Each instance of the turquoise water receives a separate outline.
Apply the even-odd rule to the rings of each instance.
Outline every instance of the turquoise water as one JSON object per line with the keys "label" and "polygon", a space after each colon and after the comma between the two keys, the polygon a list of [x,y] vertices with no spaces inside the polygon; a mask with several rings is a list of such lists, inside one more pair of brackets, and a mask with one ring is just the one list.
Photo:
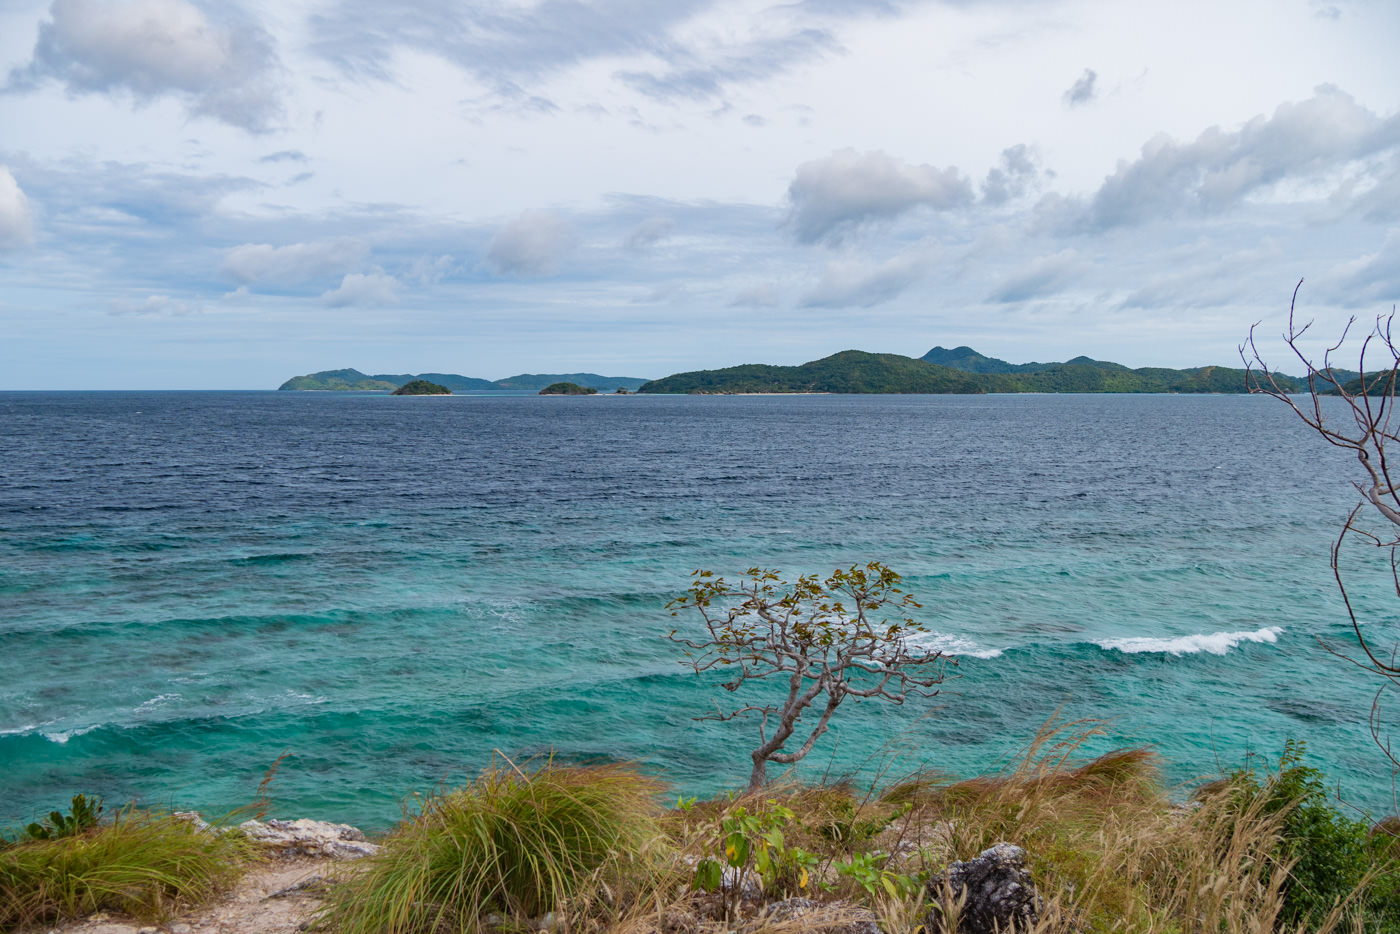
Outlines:
{"label": "turquoise water", "polygon": [[[0,407],[0,826],[28,819],[79,792],[221,812],[249,802],[267,766],[286,753],[271,788],[276,815],[327,817],[382,829],[398,818],[405,795],[474,776],[498,749],[517,760],[551,752],[570,760],[638,760],[687,795],[742,785],[755,726],[693,721],[723,693],[681,665],[664,606],[701,566],[732,574],[756,564],[800,574],[878,559],[899,570],[924,607],[919,616],[960,662],[940,697],[903,706],[848,704],[799,772],[806,777],[895,775],[926,767],[966,775],[998,768],[1054,713],[1109,719],[1111,734],[1093,748],[1150,743],[1164,755],[1173,783],[1208,777],[1298,737],[1349,799],[1378,812],[1390,809],[1390,777],[1365,725],[1376,683],[1318,646],[1319,635],[1346,648],[1351,637],[1328,565],[1328,548],[1351,502],[1352,465],[1263,398],[1174,396],[415,398],[314,393],[1,393]],[[1394,612],[1376,556],[1357,552],[1356,601],[1369,614]]]}

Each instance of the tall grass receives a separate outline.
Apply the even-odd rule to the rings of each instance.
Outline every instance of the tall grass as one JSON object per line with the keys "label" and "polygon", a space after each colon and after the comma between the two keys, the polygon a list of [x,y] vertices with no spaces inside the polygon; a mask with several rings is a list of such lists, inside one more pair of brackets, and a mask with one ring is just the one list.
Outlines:
{"label": "tall grass", "polygon": [[0,850],[0,931],[108,910],[128,914],[144,920],[157,920],[170,914],[176,907],[205,900],[232,885],[251,857],[251,847],[240,835],[202,833],[190,823],[165,814],[128,809],[119,813],[114,821],[73,835],[11,843]]}
{"label": "tall grass", "polygon": [[408,934],[443,931],[476,932],[486,928],[488,914],[525,919],[556,911],[568,918],[610,902],[614,909],[645,884],[660,837],[657,827],[659,783],[626,766],[572,767],[549,764],[528,775],[512,768],[489,769],[469,787],[429,797],[416,817],[404,823],[385,840],[382,850],[337,885],[320,920],[326,928],[345,934]]}
{"label": "tall grass", "polygon": [[931,870],[952,859],[967,859],[1002,839],[1022,846],[1045,904],[1036,932],[1124,931],[1145,933],[1206,931],[1236,934],[1301,930],[1319,934],[1368,924],[1367,930],[1392,930],[1361,913],[1373,876],[1361,878],[1303,921],[1288,909],[1287,894],[1298,857],[1285,841],[1292,804],[1264,794],[1242,794],[1237,779],[1222,782],[1190,806],[1173,805],[1160,785],[1156,755],[1140,749],[1118,751],[1082,762],[1075,754],[1098,729],[1094,723],[1048,724],[1008,774],[945,785],[911,782],[890,790],[888,798],[913,803],[912,818],[929,842],[919,854]]}

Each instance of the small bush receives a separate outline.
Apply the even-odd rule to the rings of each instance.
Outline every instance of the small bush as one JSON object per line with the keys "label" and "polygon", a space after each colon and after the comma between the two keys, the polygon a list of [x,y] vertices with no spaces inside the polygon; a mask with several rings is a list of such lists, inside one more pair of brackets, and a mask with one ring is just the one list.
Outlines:
{"label": "small bush", "polygon": [[489,912],[529,919],[554,910],[576,915],[600,892],[610,893],[616,904],[643,880],[650,869],[648,857],[660,837],[656,824],[658,783],[625,766],[567,767],[549,764],[527,777],[513,769],[492,768],[469,787],[427,798],[420,814],[392,833],[381,850],[336,888],[322,918],[329,928],[344,934],[406,934],[444,930],[471,932],[483,930]]}
{"label": "small bush", "polygon": [[119,911],[148,921],[167,916],[177,905],[202,902],[232,884],[250,859],[250,847],[239,834],[207,834],[170,815],[128,809],[119,813],[114,821],[76,831],[15,841],[0,850],[0,930],[53,922],[102,910]]}
{"label": "small bush", "polygon": [[1238,772],[1232,780],[1236,795],[1246,804],[1257,804],[1264,814],[1281,816],[1277,857],[1289,865],[1280,920],[1291,926],[1319,921],[1336,906],[1356,899],[1362,911],[1387,931],[1400,931],[1400,862],[1391,850],[1389,837],[1373,833],[1366,823],[1347,817],[1332,806],[1320,771],[1304,764],[1305,748],[1301,741],[1288,741],[1276,772],[1261,779],[1252,772]]}

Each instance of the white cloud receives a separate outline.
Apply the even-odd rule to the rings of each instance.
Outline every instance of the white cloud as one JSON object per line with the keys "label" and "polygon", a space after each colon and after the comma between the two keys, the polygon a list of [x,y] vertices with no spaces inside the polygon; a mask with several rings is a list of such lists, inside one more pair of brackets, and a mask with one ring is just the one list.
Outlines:
{"label": "white cloud", "polygon": [[1216,213],[1236,205],[1249,196],[1279,182],[1320,176],[1360,159],[1400,147],[1400,114],[1383,120],[1336,87],[1323,85],[1308,100],[1280,105],[1271,117],[1257,116],[1233,132],[1211,126],[1190,143],[1179,143],[1162,134],[1144,144],[1140,158],[1132,162],[1121,162],[1094,196],[1086,220],[1090,228],[1101,229],[1169,218],[1187,209]]}
{"label": "white cloud", "polygon": [[337,288],[323,293],[320,301],[328,307],[341,307],[360,306],[376,307],[397,303],[396,290],[400,283],[392,276],[386,275],[380,269],[367,273],[352,273],[346,274]]}
{"label": "white cloud", "polygon": [[1352,307],[1382,306],[1377,311],[1382,311],[1400,301],[1400,229],[1392,228],[1383,244],[1376,252],[1336,266],[1331,272],[1330,290],[1339,304]]}
{"label": "white cloud", "polygon": [[1006,279],[987,299],[991,302],[1005,304],[1016,303],[1056,294],[1065,282],[1087,267],[1073,249],[1065,249],[1053,254],[1035,259],[1023,270]]}
{"label": "white cloud", "polygon": [[28,199],[7,167],[0,164],[0,249],[10,249],[26,246],[33,242],[33,219]]}
{"label": "white cloud", "polygon": [[263,243],[249,243],[227,250],[219,272],[243,284],[280,286],[293,285],[314,279],[343,274],[363,265],[369,254],[369,246],[361,240],[348,239],[291,244],[279,247]]}
{"label": "white cloud", "polygon": [[801,298],[801,305],[808,307],[871,307],[891,300],[897,297],[916,281],[925,275],[931,263],[931,252],[922,248],[917,248],[876,265],[862,259],[844,258],[828,262],[819,283]]}
{"label": "white cloud", "polygon": [[892,219],[921,205],[938,211],[969,205],[973,199],[972,183],[954,167],[940,169],[930,165],[912,165],[898,160],[881,151],[862,153],[846,149],[799,166],[788,191],[792,211],[790,221],[800,242],[839,241],[853,230],[872,221]]}
{"label": "white cloud", "polygon": [[563,257],[575,246],[576,239],[568,223],[552,213],[537,211],[526,211],[515,220],[501,227],[488,247],[486,260],[499,275],[542,276],[554,271]]}
{"label": "white cloud", "polygon": [[114,300],[109,305],[109,314],[116,315],[168,316],[184,316],[201,310],[201,306],[172,298],[163,294],[151,294],[142,301],[134,303],[124,300]]}
{"label": "white cloud", "polygon": [[[170,94],[183,99],[192,114],[211,117],[251,131],[266,131],[280,114],[281,106],[276,80],[279,64],[269,35],[257,25],[240,20],[212,21],[202,8],[184,0],[52,0],[50,20],[42,24],[29,66],[11,72],[9,88],[26,89],[47,78],[59,79],[71,93],[127,91],[139,102]],[[226,5],[217,8],[226,15],[231,8]]]}
{"label": "white cloud", "polygon": [[761,283],[738,292],[729,304],[733,307],[771,308],[779,305],[780,293],[777,287],[771,283]]}

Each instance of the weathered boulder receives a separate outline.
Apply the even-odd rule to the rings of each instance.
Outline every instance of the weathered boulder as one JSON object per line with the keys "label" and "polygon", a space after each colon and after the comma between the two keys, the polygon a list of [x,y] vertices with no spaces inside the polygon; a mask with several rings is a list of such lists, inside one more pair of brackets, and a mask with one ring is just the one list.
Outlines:
{"label": "weathered boulder", "polygon": [[293,821],[270,819],[266,821],[249,820],[239,825],[239,829],[248,837],[281,855],[341,859],[350,859],[374,854],[380,849],[377,845],[367,842],[363,833],[350,825],[303,819]]}
{"label": "weathered boulder", "polygon": [[929,879],[927,891],[932,908],[926,928],[931,931],[945,931],[949,927],[942,919],[957,913],[957,934],[992,934],[1028,930],[1034,925],[1043,907],[1026,866],[1023,848],[1004,842],[999,842],[973,859],[954,863]]}

